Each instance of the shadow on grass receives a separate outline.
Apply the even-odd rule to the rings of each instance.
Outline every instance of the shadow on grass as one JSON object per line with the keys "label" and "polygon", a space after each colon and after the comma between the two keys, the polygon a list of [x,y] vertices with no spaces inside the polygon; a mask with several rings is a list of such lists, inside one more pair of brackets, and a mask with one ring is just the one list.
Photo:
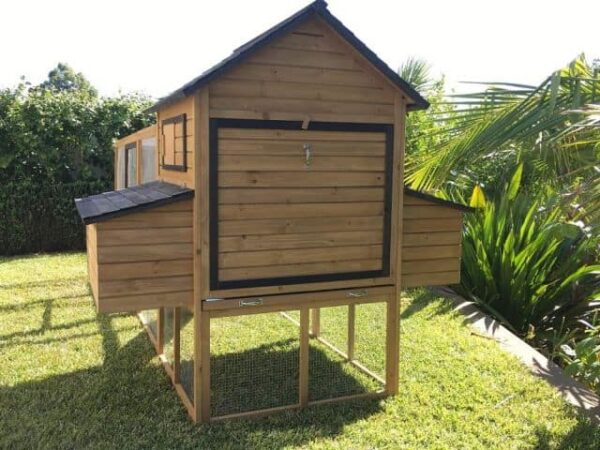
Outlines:
{"label": "shadow on grass", "polygon": [[[380,410],[380,401],[364,401],[309,408],[301,412],[287,412],[256,420],[239,420],[213,425],[193,425],[187,416],[161,365],[156,362],[154,350],[143,330],[125,343],[113,327],[111,316],[98,315],[96,320],[101,334],[104,357],[102,365],[74,372],[26,382],[11,386],[0,386],[0,423],[2,423],[1,448],[220,448],[278,448],[302,446],[319,437],[333,437],[343,431],[347,424],[367,418]],[[255,392],[255,401],[270,391],[280,392],[273,388],[278,366],[290,368],[298,349],[287,348],[285,342],[274,343],[281,360],[273,359],[273,349],[262,348],[225,357],[224,366],[238,365],[264,368],[259,374],[264,378],[262,387],[256,385],[254,380],[241,378],[246,385],[242,393]],[[341,379],[348,375],[339,373]]]}
{"label": "shadow on grass", "polygon": [[[409,291],[408,295],[413,298],[412,299],[409,304],[402,312],[400,316],[401,320],[409,319],[413,315],[418,313],[429,306],[431,303],[440,299],[440,294],[434,291],[427,289],[419,289],[414,291]],[[452,305],[447,302],[439,302],[434,311],[435,314],[444,314],[448,312],[452,309]]]}

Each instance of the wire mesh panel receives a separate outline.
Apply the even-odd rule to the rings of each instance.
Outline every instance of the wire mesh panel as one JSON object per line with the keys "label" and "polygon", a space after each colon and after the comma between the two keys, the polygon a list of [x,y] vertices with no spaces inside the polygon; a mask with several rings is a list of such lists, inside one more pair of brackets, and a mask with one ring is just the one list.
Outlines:
{"label": "wire mesh panel", "polygon": [[194,316],[192,310],[183,307],[181,308],[180,329],[180,382],[189,398],[193,403],[194,399],[194,391],[193,387],[194,379]]}
{"label": "wire mesh panel", "polygon": [[173,366],[174,360],[174,315],[175,308],[164,308],[164,320],[162,321],[163,335],[163,352],[169,363]]}
{"label": "wire mesh panel", "polygon": [[386,352],[386,321],[387,303],[368,303],[356,305],[355,322],[355,333],[354,356],[355,360],[383,379],[385,378]]}
{"label": "wire mesh panel", "polygon": [[297,404],[299,396],[298,384],[299,374],[299,330],[297,326],[277,313],[264,313],[260,314],[211,319],[211,372],[211,416],[213,417]]}
{"label": "wire mesh panel", "polygon": [[363,394],[380,391],[384,387],[385,355],[386,303],[351,305],[321,308],[318,314],[312,314],[312,330],[319,332],[310,340],[309,351],[309,402]]}
{"label": "wire mesh panel", "polygon": [[139,316],[143,324],[146,325],[152,334],[154,339],[156,339],[158,335],[158,312],[157,308],[152,310],[146,310],[139,312]]}

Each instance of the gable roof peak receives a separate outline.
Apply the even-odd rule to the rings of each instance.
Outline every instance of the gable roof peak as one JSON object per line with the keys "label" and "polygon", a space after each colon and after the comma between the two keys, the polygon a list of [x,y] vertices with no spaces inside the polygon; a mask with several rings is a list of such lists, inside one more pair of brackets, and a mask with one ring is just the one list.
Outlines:
{"label": "gable roof peak", "polygon": [[156,111],[161,107],[173,103],[190,95],[198,89],[220,76],[228,70],[239,64],[249,56],[277,38],[285,34],[301,23],[314,15],[320,17],[337,33],[353,47],[393,84],[403,91],[408,96],[412,103],[408,105],[407,110],[414,110],[425,109],[430,105],[409,83],[404,80],[349,30],[346,26],[329,11],[325,0],[316,0],[263,33],[234,50],[231,55],[172,93],[161,99],[148,110]]}

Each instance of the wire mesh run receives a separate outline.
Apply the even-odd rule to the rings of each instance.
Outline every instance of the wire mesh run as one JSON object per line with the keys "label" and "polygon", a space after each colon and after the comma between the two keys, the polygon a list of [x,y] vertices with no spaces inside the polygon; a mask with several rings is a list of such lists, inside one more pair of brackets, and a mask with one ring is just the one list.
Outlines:
{"label": "wire mesh run", "polygon": [[153,309],[151,310],[146,310],[139,312],[139,317],[142,322],[148,329],[152,335],[152,337],[156,340],[158,336],[158,317],[159,313],[158,309]]}
{"label": "wire mesh run", "polygon": [[278,313],[264,313],[260,314],[211,319],[211,354],[210,358],[211,396],[211,416],[214,417],[298,404],[299,394],[299,328]]}
{"label": "wire mesh run", "polygon": [[180,375],[179,373],[180,382],[189,399],[193,402],[194,398],[194,317],[193,311],[184,307],[181,308],[180,329]]}
{"label": "wire mesh run", "polygon": [[309,346],[309,402],[379,392],[385,387],[386,329],[386,303],[370,303],[321,308],[311,312],[311,338]]}
{"label": "wire mesh run", "polygon": [[171,367],[173,367],[174,361],[174,354],[175,350],[174,345],[175,345],[174,338],[175,329],[174,326],[175,308],[164,308],[163,319],[161,323],[163,330],[163,353]]}

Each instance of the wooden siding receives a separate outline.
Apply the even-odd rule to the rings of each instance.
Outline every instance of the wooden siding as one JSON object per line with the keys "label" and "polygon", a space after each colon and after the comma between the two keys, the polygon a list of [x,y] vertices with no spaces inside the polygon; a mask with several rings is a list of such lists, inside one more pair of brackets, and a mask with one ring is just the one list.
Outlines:
{"label": "wooden siding", "polygon": [[[157,144],[158,152],[158,178],[164,181],[186,186],[187,187],[194,188],[194,149],[195,143],[194,108],[193,102],[194,96],[189,96],[171,105],[166,106],[160,109],[157,114],[158,134]],[[186,114],[186,129],[187,167],[185,171],[168,170],[161,167],[162,156],[164,148],[164,144],[162,134],[162,121],[182,114]]]}
{"label": "wooden siding", "polygon": [[190,199],[87,226],[88,268],[90,275],[90,282],[98,310],[102,312],[116,312],[135,311],[167,306],[191,306],[193,297],[192,199]]}
{"label": "wooden siding", "polygon": [[[385,158],[385,134],[380,132],[312,131],[246,129],[219,129],[219,144],[218,185],[219,213],[219,281],[226,281],[382,270],[383,249]],[[310,166],[305,166],[303,146],[306,142],[312,145],[312,160]],[[351,146],[355,151],[349,155],[345,146]],[[360,148],[363,143],[368,146],[369,152]]]}
{"label": "wooden siding", "polygon": [[462,212],[452,208],[423,199],[404,194],[404,207],[402,261],[402,287],[432,286],[458,283],[460,279],[460,267],[462,224]]}
{"label": "wooden siding", "polygon": [[316,121],[394,123],[394,90],[380,73],[371,68],[364,59],[348,49],[328,26],[316,19],[311,19],[248,58],[244,63],[226,73],[210,84],[210,117],[283,120],[312,120]]}

